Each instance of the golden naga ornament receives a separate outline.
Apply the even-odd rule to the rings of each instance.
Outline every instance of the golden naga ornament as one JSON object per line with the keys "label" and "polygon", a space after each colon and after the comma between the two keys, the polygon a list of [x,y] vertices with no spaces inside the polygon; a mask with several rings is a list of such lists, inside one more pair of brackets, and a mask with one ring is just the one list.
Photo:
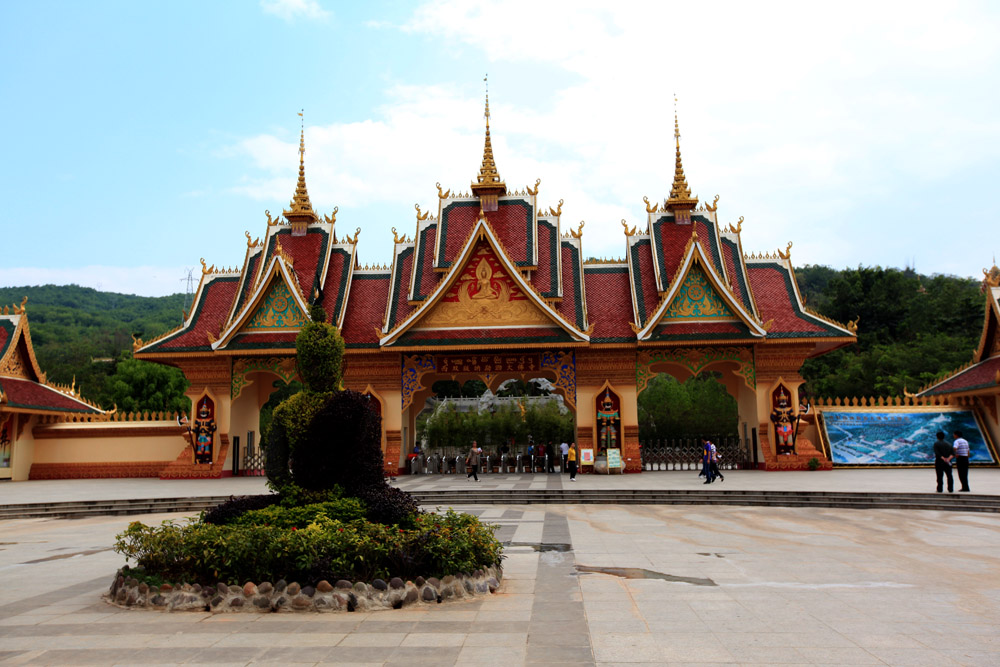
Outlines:
{"label": "golden naga ornament", "polygon": [[794,244],[790,241],[787,246],[785,251],[783,253],[779,248],[777,251],[778,256],[782,259],[786,260],[790,259],[790,250]]}
{"label": "golden naga ornament", "polygon": [[438,195],[440,199],[447,199],[451,194],[451,190],[443,191],[440,182],[436,183],[436,187],[438,191]]}
{"label": "golden naga ornament", "polygon": [[712,204],[705,203],[704,205],[706,210],[713,213],[717,211],[719,199],[720,199],[720,195],[717,194],[714,198],[714,200]]}
{"label": "golden naga ornament", "polygon": [[430,215],[430,210],[422,213],[419,204],[415,204],[416,216],[418,221],[427,220]]}
{"label": "golden naga ornament", "polygon": [[526,190],[527,194],[533,196],[537,196],[541,180],[540,178],[536,179],[534,190],[533,188],[527,186]]}
{"label": "golden naga ornament", "polygon": [[739,234],[741,233],[742,225],[744,221],[744,216],[740,216],[735,226],[731,224],[729,226],[729,231],[732,233]]}
{"label": "golden naga ornament", "polygon": [[657,213],[659,210],[659,203],[655,203],[651,204],[648,198],[644,195],[643,200],[645,204],[647,213]]}
{"label": "golden naga ornament", "polygon": [[328,216],[324,214],[324,219],[327,224],[334,224],[336,221],[336,216],[339,211],[339,207],[334,207],[333,212],[332,210],[332,215]]}
{"label": "golden naga ornament", "polygon": [[550,207],[549,210],[549,215],[553,217],[557,217],[561,216],[562,207],[564,203],[564,199],[560,199],[558,203],[558,207],[554,208]]}
{"label": "golden naga ornament", "polygon": [[585,221],[581,220],[577,231],[575,231],[571,228],[569,231],[572,237],[577,239],[581,238],[583,229],[585,225]]}
{"label": "golden naga ornament", "polygon": [[621,225],[623,226],[625,235],[628,237],[633,237],[636,233],[637,226],[634,226],[630,229],[625,219],[621,219]]}

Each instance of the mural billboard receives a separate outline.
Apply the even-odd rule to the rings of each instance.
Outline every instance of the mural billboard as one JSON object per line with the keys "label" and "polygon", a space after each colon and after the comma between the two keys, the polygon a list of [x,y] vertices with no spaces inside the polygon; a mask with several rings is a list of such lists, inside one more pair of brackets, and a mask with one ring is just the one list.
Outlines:
{"label": "mural billboard", "polygon": [[996,459],[972,411],[945,408],[923,409],[915,408],[907,411],[847,410],[823,410],[819,421],[834,463],[838,465],[933,465],[933,445],[938,431],[944,432],[948,442],[953,442],[953,431],[960,431],[970,444],[970,463],[987,464],[996,463]]}

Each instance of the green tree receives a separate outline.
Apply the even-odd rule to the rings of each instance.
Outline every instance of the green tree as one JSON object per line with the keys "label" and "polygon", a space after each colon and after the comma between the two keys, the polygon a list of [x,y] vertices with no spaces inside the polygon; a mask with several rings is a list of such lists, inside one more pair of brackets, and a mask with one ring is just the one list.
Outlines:
{"label": "green tree", "polygon": [[150,411],[189,412],[190,402],[184,394],[189,384],[179,369],[167,366],[133,359],[125,359],[118,363],[114,373],[107,380],[110,401],[117,406],[120,411],[127,412]]}
{"label": "green tree", "polygon": [[669,374],[662,373],[653,378],[638,398],[638,407],[640,439],[645,440],[698,436],[704,434],[715,436],[738,435],[738,410],[736,401],[719,381],[716,373],[706,372],[681,383]]}

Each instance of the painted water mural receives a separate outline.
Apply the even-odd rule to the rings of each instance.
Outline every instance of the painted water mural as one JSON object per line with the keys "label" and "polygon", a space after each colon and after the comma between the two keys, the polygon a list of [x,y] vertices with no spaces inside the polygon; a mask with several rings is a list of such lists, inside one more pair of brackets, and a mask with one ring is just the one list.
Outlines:
{"label": "painted water mural", "polygon": [[845,412],[823,411],[826,435],[831,447],[833,463],[869,465],[933,464],[933,445],[938,431],[943,431],[949,443],[955,430],[961,431],[970,444],[970,462],[991,463],[995,460],[971,410],[916,412]]}

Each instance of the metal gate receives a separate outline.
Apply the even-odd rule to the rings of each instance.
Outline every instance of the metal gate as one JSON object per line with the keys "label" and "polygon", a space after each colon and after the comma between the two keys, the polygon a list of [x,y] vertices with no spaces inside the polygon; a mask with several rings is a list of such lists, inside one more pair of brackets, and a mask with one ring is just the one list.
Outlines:
{"label": "metal gate", "polygon": [[[643,470],[653,471],[660,470],[700,470],[702,463],[702,446],[699,437],[679,437],[674,438],[644,441],[640,441],[642,466]],[[719,467],[724,470],[753,468],[752,451],[749,441],[735,436],[720,437],[708,436],[716,446],[719,457]]]}

